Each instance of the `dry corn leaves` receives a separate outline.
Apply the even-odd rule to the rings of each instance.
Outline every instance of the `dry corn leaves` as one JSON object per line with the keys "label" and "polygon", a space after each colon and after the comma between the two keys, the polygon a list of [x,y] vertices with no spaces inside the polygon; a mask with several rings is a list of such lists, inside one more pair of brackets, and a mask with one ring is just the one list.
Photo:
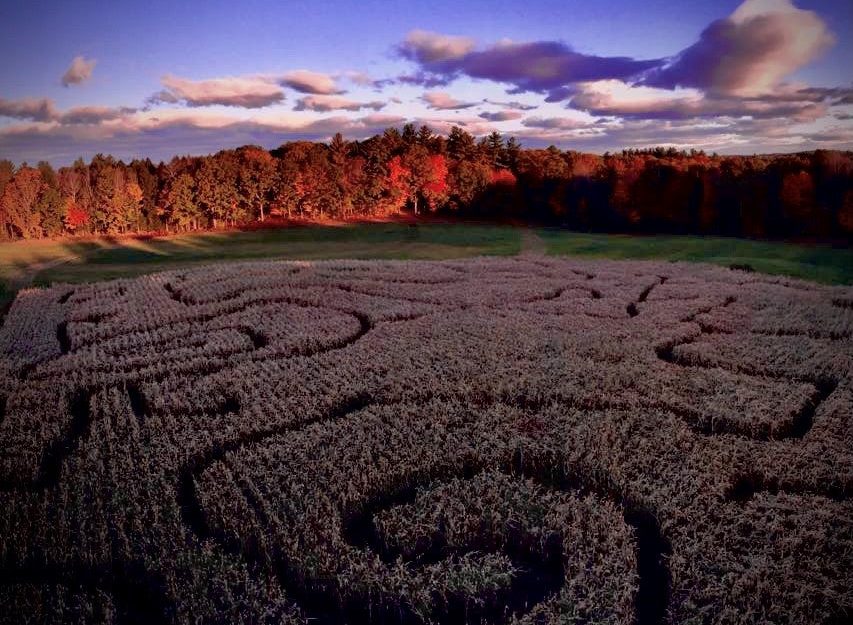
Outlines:
{"label": "dry corn leaves", "polygon": [[101,623],[836,623],[853,616],[853,455],[853,291],[697,265],[554,260],[528,257],[447,262],[271,262],[223,265],[98,284],[21,292],[0,333],[0,622]]}

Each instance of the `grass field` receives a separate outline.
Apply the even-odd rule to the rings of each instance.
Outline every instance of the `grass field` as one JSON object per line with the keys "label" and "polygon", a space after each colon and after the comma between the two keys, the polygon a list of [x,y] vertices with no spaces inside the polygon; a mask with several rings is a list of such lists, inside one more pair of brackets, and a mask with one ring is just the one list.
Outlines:
{"label": "grass field", "polygon": [[[428,224],[415,227],[404,224],[361,224],[348,226],[322,226],[181,235],[148,239],[108,239],[41,241],[23,241],[0,244],[0,308],[12,298],[17,288],[30,282],[42,286],[57,282],[79,283],[134,276],[174,268],[213,262],[270,258],[295,259],[429,259],[434,260],[482,255],[515,255],[521,250],[523,229],[504,226],[457,224]],[[827,283],[853,284],[853,250],[736,239],[681,236],[631,236],[579,233],[557,230],[538,230],[548,254],[598,258],[672,260],[707,262],[721,265],[746,264],[761,272],[786,275]]]}
{"label": "grass field", "polygon": [[834,248],[822,245],[805,245],[716,237],[676,236],[639,236],[578,233],[559,230],[544,230],[539,233],[546,243],[547,253],[551,255],[589,257],[607,259],[636,259],[705,262],[728,267],[733,264],[748,265],[758,272],[785,275],[830,284],[853,284],[853,248]]}
{"label": "grass field", "polygon": [[237,232],[189,234],[147,239],[109,239],[41,241],[22,241],[0,244],[0,306],[11,298],[18,286],[31,280],[35,285],[48,285],[54,282],[89,282],[122,277],[130,277],[163,270],[212,262],[270,258],[293,259],[441,259],[488,255],[514,255],[520,251],[520,233],[511,227],[437,224],[413,227],[405,224],[368,224],[368,225],[300,227]]}

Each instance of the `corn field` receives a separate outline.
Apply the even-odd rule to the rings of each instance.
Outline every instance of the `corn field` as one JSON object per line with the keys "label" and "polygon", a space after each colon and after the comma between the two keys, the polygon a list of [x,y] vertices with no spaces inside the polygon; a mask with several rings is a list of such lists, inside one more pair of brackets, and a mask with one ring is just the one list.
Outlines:
{"label": "corn field", "polygon": [[87,285],[59,285],[20,292],[0,330],[0,623],[460,624],[836,624],[853,617],[853,291],[725,268],[675,263],[584,261],[522,256],[515,258],[431,262],[328,261],[223,264]]}

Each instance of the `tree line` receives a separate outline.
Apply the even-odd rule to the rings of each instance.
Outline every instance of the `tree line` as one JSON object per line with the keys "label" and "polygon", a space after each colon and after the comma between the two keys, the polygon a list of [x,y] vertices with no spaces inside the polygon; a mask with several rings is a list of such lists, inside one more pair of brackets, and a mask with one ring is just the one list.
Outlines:
{"label": "tree line", "polygon": [[555,148],[525,149],[515,140],[495,132],[480,139],[455,126],[446,137],[409,124],[360,141],[347,141],[338,133],[328,144],[302,141],[289,142],[271,151],[251,145],[203,157],[180,156],[156,165],[147,159],[127,163],[102,155],[56,170],[47,162],[16,167],[9,160],[0,160],[0,237],[10,239],[99,234],[113,235],[226,227],[275,217],[314,220],[389,216],[403,212],[432,213],[482,219],[508,219],[594,231],[691,233],[754,237],[811,237],[853,240],[853,152],[819,150],[787,155],[724,156],[664,147],[598,155]]}

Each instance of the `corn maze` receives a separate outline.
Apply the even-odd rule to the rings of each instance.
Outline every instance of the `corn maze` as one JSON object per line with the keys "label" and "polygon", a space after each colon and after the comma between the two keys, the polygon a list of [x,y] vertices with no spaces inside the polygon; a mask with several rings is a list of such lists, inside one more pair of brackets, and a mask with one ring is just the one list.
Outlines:
{"label": "corn maze", "polygon": [[136,623],[487,624],[846,623],[853,614],[853,291],[704,265],[521,258],[430,262],[268,262],[221,265],[88,285],[61,285],[19,293],[0,333],[0,623]]}

